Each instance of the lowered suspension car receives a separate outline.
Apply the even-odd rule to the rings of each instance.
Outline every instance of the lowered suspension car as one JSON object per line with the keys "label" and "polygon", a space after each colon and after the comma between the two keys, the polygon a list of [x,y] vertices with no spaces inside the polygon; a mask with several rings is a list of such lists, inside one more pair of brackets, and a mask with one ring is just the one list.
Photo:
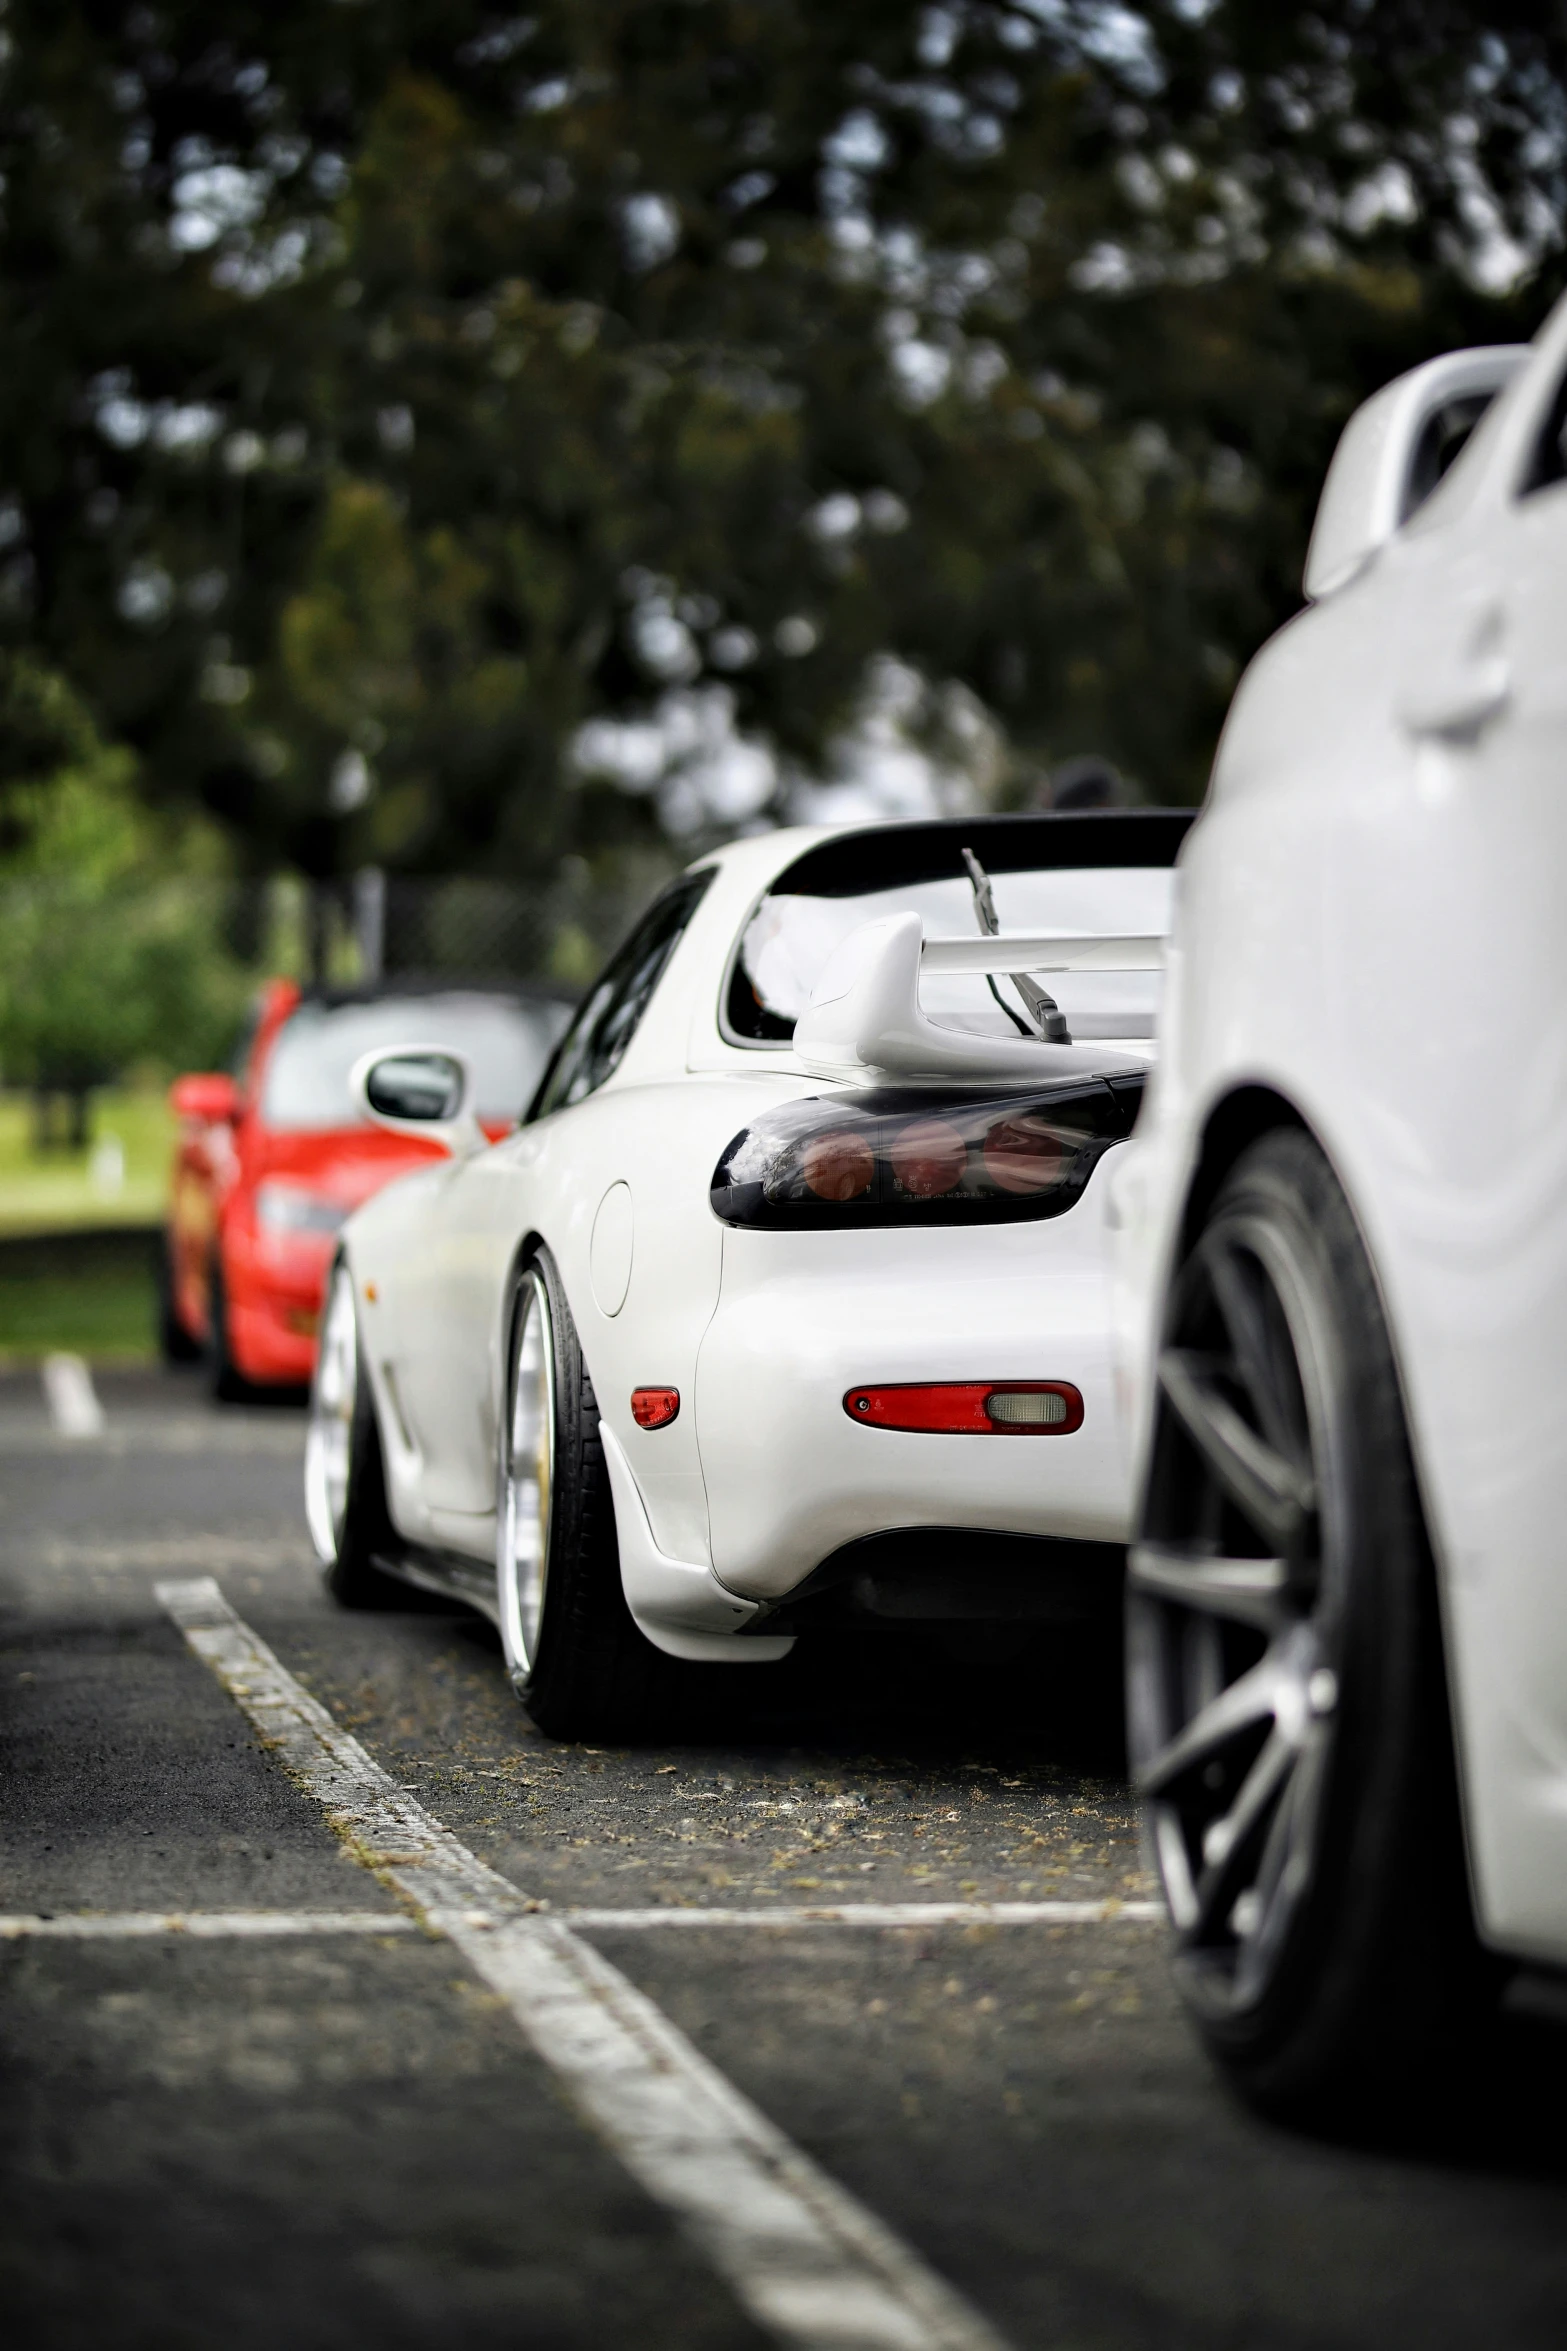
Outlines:
{"label": "lowered suspension car", "polygon": [[951,821],[765,835],[706,857],[659,897],[583,1003],[515,1131],[491,1146],[471,1114],[467,1063],[417,1037],[361,1061],[354,1080],[368,1115],[393,1131],[442,1143],[448,1155],[383,1190],[345,1226],[329,1281],[306,1460],[309,1522],[333,1591],[347,1604],[374,1601],[391,1575],[461,1596],[497,1620],[513,1684],[543,1728],[565,1736],[636,1723],[667,1657],[741,1665],[781,1659],[800,1635],[880,1625],[1067,1627],[1114,1615],[1129,1499],[1111,1394],[1101,1164],[1130,1134],[1148,1068],[1181,813],[1129,812]]}

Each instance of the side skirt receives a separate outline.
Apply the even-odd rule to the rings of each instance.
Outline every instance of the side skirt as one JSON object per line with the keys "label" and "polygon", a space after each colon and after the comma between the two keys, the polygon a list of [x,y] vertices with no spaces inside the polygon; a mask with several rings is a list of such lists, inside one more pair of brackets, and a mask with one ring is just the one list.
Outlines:
{"label": "side skirt", "polygon": [[495,1571],[461,1555],[407,1543],[394,1553],[376,1554],[373,1563],[377,1570],[414,1588],[469,1605],[497,1626],[499,1621],[495,1587]]}

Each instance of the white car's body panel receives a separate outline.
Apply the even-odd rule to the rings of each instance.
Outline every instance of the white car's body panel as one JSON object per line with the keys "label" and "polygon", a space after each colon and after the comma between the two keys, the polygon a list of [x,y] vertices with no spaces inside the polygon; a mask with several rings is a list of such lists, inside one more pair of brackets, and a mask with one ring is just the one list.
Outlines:
{"label": "white car's body panel", "polygon": [[[600,1410],[627,1600],[641,1630],[674,1655],[757,1663],[786,1651],[789,1637],[759,1629],[766,1609],[844,1542],[903,1526],[964,1527],[1121,1544],[1129,1492],[1110,1378],[1103,1169],[1068,1211],[1041,1221],[808,1232],[736,1230],[713,1213],[709,1180],[728,1143],[761,1114],[802,1097],[838,1092],[786,1047],[734,1043],[718,1017],[737,941],[767,885],[828,832],[795,832],[738,843],[701,863],[713,873],[621,1061],[597,1090],[474,1155],[422,1171],[380,1193],[345,1228],[394,1524],[404,1541],[489,1566],[495,1553],[496,1430],[505,1381],[507,1281],[528,1246],[543,1241],[558,1267]],[[1059,1437],[919,1435],[853,1425],[842,1400],[856,1381],[1071,1381],[1085,1398],[1084,1427]],[[1147,1066],[1145,1042],[1035,1048],[1039,1082]],[[636,1425],[629,1399],[638,1386],[677,1389],[680,1412],[657,1430]],[[1158,959],[1140,936],[1141,970]]]}
{"label": "white car's body panel", "polygon": [[1146,1457],[1157,1322],[1194,1184],[1253,1087],[1271,1089],[1295,1109],[1326,1149],[1358,1219],[1386,1304],[1439,1574],[1474,1891],[1482,1932],[1500,1950],[1567,1961],[1567,1601],[1560,1420],[1567,1384],[1567,481],[1522,494],[1522,472],[1567,369],[1567,311],[1559,311],[1440,490],[1361,573],[1288,626],[1252,664],[1228,721],[1206,810],[1184,849],[1163,1016],[1163,1054],[1135,1141],[1110,1173],[1120,1241],[1116,1325],[1134,1463]]}
{"label": "white car's body panel", "polygon": [[[1102,1204],[1113,1150],[1072,1212],[1048,1223],[999,1225],[974,1231],[890,1230],[809,1234],[728,1231],[722,1301],[702,1343],[696,1406],[709,1482],[713,1565],[727,1586],[760,1599],[782,1596],[838,1545],[906,1522],[916,1497],[919,1524],[1125,1542],[1128,1479],[1110,1383],[1109,1310]],[[1049,1446],[985,1435],[928,1435],[855,1426],[843,1409],[843,1395],[857,1383],[902,1384],[938,1376],[954,1380],[1069,1379],[1084,1394],[1084,1428]]]}

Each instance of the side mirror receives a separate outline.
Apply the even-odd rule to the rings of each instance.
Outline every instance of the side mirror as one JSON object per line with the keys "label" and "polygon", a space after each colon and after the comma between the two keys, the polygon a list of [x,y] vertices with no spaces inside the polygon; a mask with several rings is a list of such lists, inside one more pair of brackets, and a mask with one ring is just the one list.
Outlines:
{"label": "side mirror", "polygon": [[483,1147],[487,1138],[469,1107],[472,1091],[471,1071],[465,1057],[441,1047],[412,1045],[389,1051],[375,1050],[360,1058],[350,1074],[350,1092],[357,1105],[374,1123],[393,1132],[414,1134],[442,1144],[456,1157]]}
{"label": "side mirror", "polygon": [[242,1101],[239,1089],[233,1078],[223,1073],[190,1073],[175,1080],[169,1091],[169,1104],[174,1115],[181,1120],[210,1125],[236,1123],[241,1115]]}
{"label": "side mirror", "polygon": [[1441,480],[1486,408],[1522,368],[1530,353],[1527,345],[1500,345],[1453,352],[1430,361],[1387,384],[1352,415],[1340,438],[1324,482],[1308,551],[1302,588],[1308,601],[1315,601],[1349,582],[1396,533]]}

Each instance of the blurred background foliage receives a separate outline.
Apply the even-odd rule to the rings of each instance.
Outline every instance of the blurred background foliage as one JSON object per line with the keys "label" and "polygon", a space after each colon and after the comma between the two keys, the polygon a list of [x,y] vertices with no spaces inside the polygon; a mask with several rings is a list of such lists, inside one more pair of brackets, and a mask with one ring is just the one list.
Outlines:
{"label": "blurred background foliage", "polygon": [[[542,0],[522,11],[459,0],[4,1],[0,205],[0,838],[8,860],[64,861],[96,910],[131,870],[256,872],[598,875],[788,813],[1031,800],[1075,754],[1106,754],[1152,800],[1199,797],[1230,689],[1250,652],[1293,608],[1313,500],[1338,428],[1370,388],[1439,347],[1532,332],[1560,276],[1567,41],[1557,7],[1428,1],[960,0],[931,8],[865,0]],[[140,958],[173,1008],[196,956],[221,975],[221,940],[104,919],[100,1003],[125,995],[115,958]],[[54,986],[41,942],[6,950],[7,1066]]]}
{"label": "blurred background foliage", "polygon": [[249,980],[223,938],[225,843],[212,820],[150,808],[135,789],[136,763],[127,748],[106,746],[81,702],[61,677],[18,655],[5,671],[3,719],[12,740],[26,743],[30,762],[5,793],[0,841],[0,1066],[11,1083],[32,1090],[37,1143],[85,1147],[88,1092],[141,1062],[200,1064],[225,1054],[243,1013]]}

